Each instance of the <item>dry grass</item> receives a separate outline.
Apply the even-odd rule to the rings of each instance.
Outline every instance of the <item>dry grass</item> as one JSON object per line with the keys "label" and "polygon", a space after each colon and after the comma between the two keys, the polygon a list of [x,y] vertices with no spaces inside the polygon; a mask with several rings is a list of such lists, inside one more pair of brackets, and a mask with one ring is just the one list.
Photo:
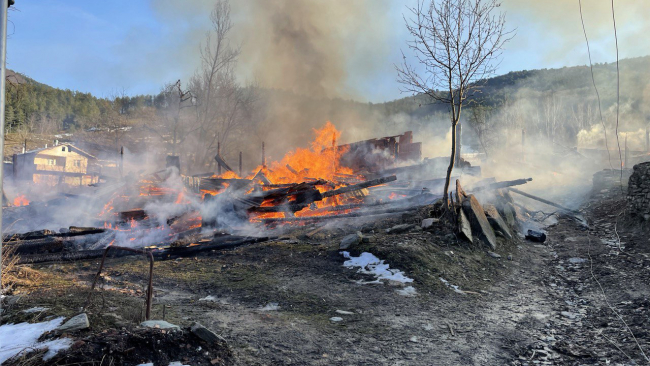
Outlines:
{"label": "dry grass", "polygon": [[18,280],[16,276],[16,265],[18,261],[19,257],[15,253],[15,247],[10,247],[4,246],[2,249],[2,265],[1,278],[2,280],[0,288],[2,293],[10,293],[14,288]]}

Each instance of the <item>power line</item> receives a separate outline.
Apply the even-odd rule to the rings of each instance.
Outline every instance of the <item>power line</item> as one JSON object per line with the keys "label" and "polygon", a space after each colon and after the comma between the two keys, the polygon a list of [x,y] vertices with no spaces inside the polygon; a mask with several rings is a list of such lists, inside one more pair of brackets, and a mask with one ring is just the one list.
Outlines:
{"label": "power line", "polygon": [[616,48],[616,58],[617,80],[617,93],[616,116],[616,136],[618,148],[620,163],[620,178],[621,188],[622,190],[623,172],[623,162],[618,132],[619,126],[619,117],[620,95],[620,81],[619,58],[619,53],[618,44],[616,23],[614,5],[614,0],[611,0],[612,14],[613,23],[614,29],[614,33]]}
{"label": "power line", "polygon": [[602,111],[600,95],[596,85],[594,76],[592,60],[590,51],[590,47],[587,35],[582,12],[581,0],[578,0],[579,6],[580,15],[583,31],[585,37],[587,48],[590,68],[592,81],[597,97],[599,114],[605,137],[605,142],[608,159],[610,167],[613,171],[613,166],[611,161],[611,157],[608,146],[607,131],[605,123],[602,115]]}

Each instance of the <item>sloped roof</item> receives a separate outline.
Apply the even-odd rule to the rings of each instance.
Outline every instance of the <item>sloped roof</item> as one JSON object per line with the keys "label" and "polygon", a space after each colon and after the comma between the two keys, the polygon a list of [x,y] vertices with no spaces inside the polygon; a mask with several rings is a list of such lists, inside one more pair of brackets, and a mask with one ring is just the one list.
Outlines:
{"label": "sloped roof", "polygon": [[45,148],[41,148],[28,151],[25,152],[25,154],[39,153],[44,152],[50,150],[61,148],[63,146],[67,146],[70,150],[78,153],[81,155],[85,156],[90,159],[95,159],[97,158],[88,153],[69,143],[65,143],[57,145],[56,145]]}

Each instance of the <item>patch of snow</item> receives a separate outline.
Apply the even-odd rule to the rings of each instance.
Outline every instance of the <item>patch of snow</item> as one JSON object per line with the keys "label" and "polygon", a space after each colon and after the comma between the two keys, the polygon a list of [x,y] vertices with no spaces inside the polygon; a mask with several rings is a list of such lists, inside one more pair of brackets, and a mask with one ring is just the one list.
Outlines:
{"label": "patch of snow", "polygon": [[154,364],[152,363],[144,363],[146,364],[141,364],[135,366],[154,366]]}
{"label": "patch of snow", "polygon": [[333,322],[339,322],[343,321],[343,318],[339,317],[331,317],[329,320]]}
{"label": "patch of snow", "polygon": [[42,312],[48,310],[49,310],[49,308],[43,307],[35,307],[21,311],[24,313],[35,313]]}
{"label": "patch of snow", "polygon": [[179,361],[175,361],[168,364],[170,365],[167,366],[189,366],[191,365],[187,365],[183,364]]}
{"label": "patch of snow", "polygon": [[199,301],[217,301],[217,299],[216,297],[212,295],[209,295],[203,298],[200,298]]}
{"label": "patch of snow", "polygon": [[279,304],[277,303],[268,303],[263,307],[258,310],[263,311],[277,311],[279,308]]}
{"label": "patch of snow", "polygon": [[417,293],[416,289],[412,286],[411,286],[404,287],[406,288],[396,290],[398,294],[403,295],[401,296],[411,297],[415,296]]}
{"label": "patch of snow", "polygon": [[349,311],[339,310],[334,311],[338,314],[345,315],[354,315],[354,313]]}
{"label": "patch of snow", "polygon": [[65,317],[60,317],[49,321],[38,323],[29,323],[7,324],[0,326],[0,356],[0,364],[12,357],[28,350],[42,349],[48,347],[52,347],[45,355],[45,357],[51,358],[59,351],[67,348],[71,345],[72,341],[68,339],[60,339],[43,342],[38,342],[38,338],[43,334],[49,331],[56,329],[63,321]]}
{"label": "patch of snow", "polygon": [[47,347],[48,351],[43,355],[43,360],[46,361],[52,358],[60,351],[68,349],[73,343],[70,338],[62,338],[58,339],[52,340],[46,342],[40,343],[38,348],[43,348]]}
{"label": "patch of snow", "polygon": [[465,295],[464,294],[466,293],[460,289],[459,286],[450,284],[448,281],[441,277],[438,278],[449,288],[452,289],[457,293]]}
{"label": "patch of snow", "polygon": [[372,254],[364,251],[359,257],[352,257],[348,251],[342,251],[341,254],[348,260],[344,262],[343,266],[350,268],[359,267],[358,273],[361,273],[374,275],[378,280],[373,283],[375,283],[381,280],[389,280],[404,283],[409,283],[414,280],[404,275],[402,271],[395,269],[390,269],[388,264],[383,260],[381,260]]}

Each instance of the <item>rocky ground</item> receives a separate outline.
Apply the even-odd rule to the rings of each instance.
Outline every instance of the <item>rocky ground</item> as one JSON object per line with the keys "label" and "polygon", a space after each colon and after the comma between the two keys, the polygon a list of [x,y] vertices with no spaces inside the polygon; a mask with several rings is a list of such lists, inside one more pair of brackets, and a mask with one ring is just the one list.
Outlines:
{"label": "rocky ground", "polygon": [[[298,230],[284,239],[196,257],[155,263],[155,299],[152,317],[187,327],[197,321],[224,338],[227,346],[217,359],[193,357],[188,352],[202,353],[185,345],[202,342],[191,338],[174,343],[189,350],[178,357],[192,365],[206,364],[281,365],[531,365],[643,364],[650,339],[645,326],[648,313],[648,284],[650,251],[646,230],[633,223],[623,212],[625,205],[619,190],[596,193],[583,207],[583,217],[560,216],[555,224],[547,228],[548,239],[543,245],[518,238],[509,241],[499,237],[495,252],[459,240],[442,226],[427,231],[414,226],[386,233],[386,229],[402,224],[417,224],[428,215],[427,210],[368,222],[353,222],[306,236],[307,230]],[[146,266],[139,258],[110,259],[103,277],[103,290],[94,293],[88,311],[91,328],[69,335],[88,344],[100,342],[102,332],[123,339],[139,331]],[[73,263],[33,266],[41,275],[30,288],[20,288],[3,321],[39,320],[51,314],[69,316],[78,313],[86,298],[88,284],[97,268],[97,260]],[[373,277],[342,266],[345,260],[338,249],[342,238],[360,229],[363,239],[351,247],[352,256],[367,250],[415,280],[407,284],[391,281],[372,283]],[[122,358],[114,364],[134,365],[149,357],[151,362],[163,364],[144,353],[130,360]],[[36,306],[48,308],[37,317],[20,312]],[[50,364],[75,364],[61,356]],[[99,366],[99,351],[89,355]],[[411,284],[417,293],[404,290]]]}

